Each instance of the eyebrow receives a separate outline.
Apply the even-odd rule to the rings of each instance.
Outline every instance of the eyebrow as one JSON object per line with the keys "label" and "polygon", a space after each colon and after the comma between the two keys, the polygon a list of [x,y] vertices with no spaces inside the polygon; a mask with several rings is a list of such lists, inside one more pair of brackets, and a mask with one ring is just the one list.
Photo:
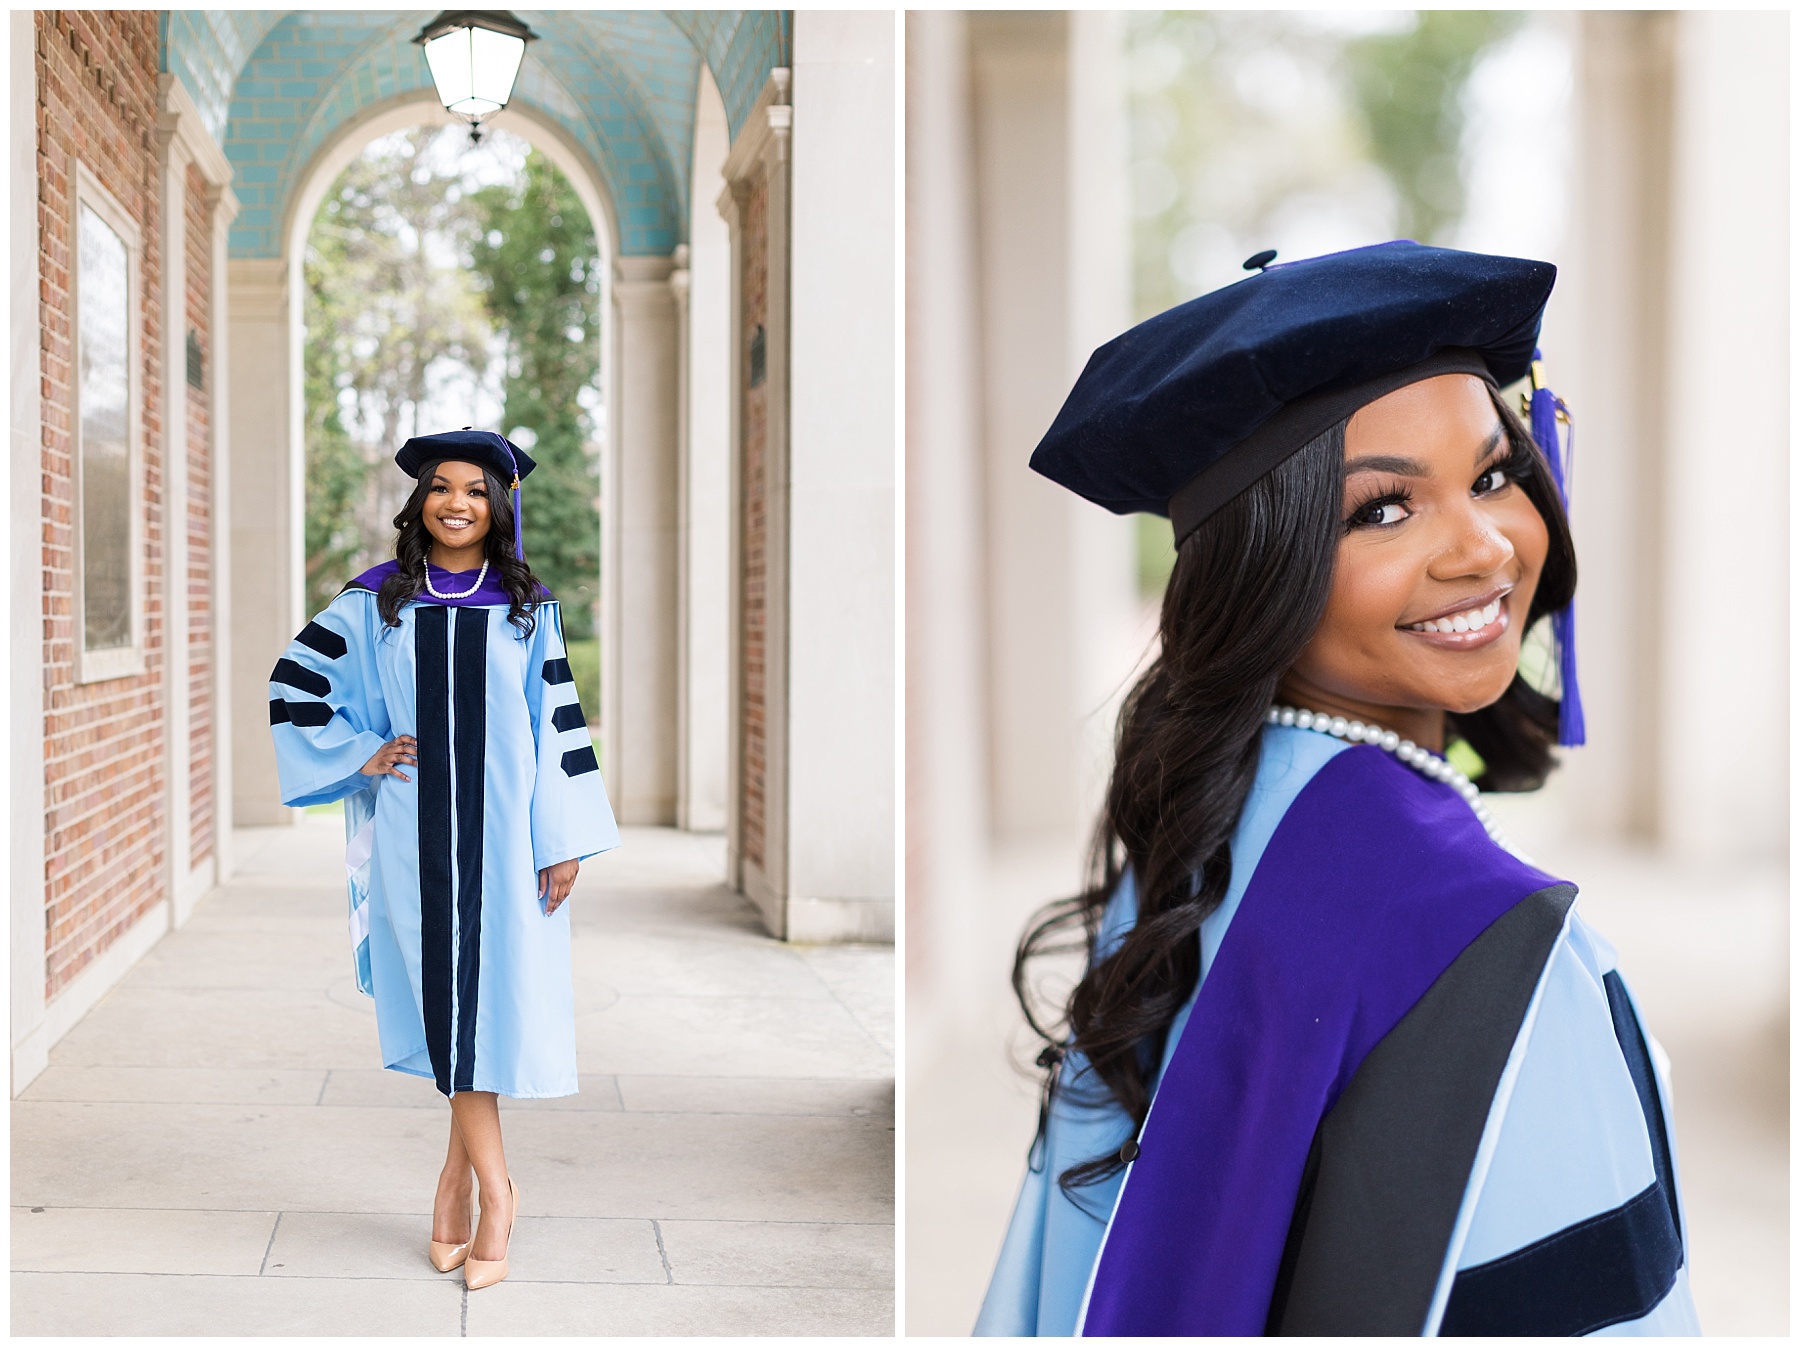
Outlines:
{"label": "eyebrow", "polygon": [[[466,490],[479,486],[485,486],[485,476],[477,478],[472,478],[463,484]],[[452,480],[439,473],[433,473],[432,484],[441,483],[450,486],[455,484]]]}
{"label": "eyebrow", "polygon": [[[1346,463],[1346,476],[1367,472],[1384,472],[1407,476],[1430,477],[1429,468],[1420,460],[1404,456],[1375,455],[1356,458]],[[1487,461],[1499,447],[1504,437],[1504,426],[1497,423],[1475,458],[1478,465]]]}

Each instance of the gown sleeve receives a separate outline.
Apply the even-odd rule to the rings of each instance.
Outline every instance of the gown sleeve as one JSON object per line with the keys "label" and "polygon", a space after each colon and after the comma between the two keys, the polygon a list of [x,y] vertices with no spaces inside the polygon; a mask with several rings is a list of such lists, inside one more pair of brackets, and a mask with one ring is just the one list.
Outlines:
{"label": "gown sleeve", "polygon": [[525,682],[538,758],[531,808],[532,843],[535,867],[540,870],[562,861],[583,859],[619,846],[618,830],[601,777],[598,762],[567,659],[558,603],[541,604],[530,643]]}
{"label": "gown sleeve", "polygon": [[1607,943],[1574,915],[1552,954],[1498,1087],[1439,1284],[1428,1332],[1450,1335],[1521,1334],[1697,1335],[1699,1330],[1688,1282],[1686,1228],[1675,1161],[1665,1057],[1645,1030]]}
{"label": "gown sleeve", "polygon": [[270,678],[270,716],[282,801],[292,807],[334,802],[370,786],[360,767],[390,738],[389,713],[382,695],[374,648],[376,619],[373,596],[361,590],[343,593],[301,631],[277,662]]}

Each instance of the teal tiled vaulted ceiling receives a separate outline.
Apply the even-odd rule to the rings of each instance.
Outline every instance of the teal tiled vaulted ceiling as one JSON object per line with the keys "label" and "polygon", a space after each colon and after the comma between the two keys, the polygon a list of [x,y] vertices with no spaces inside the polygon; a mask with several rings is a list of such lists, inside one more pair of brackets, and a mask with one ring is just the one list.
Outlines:
{"label": "teal tiled vaulted ceiling", "polygon": [[[712,70],[735,138],[772,68],[789,63],[790,21],[785,11],[521,11],[516,11],[541,37],[529,47],[514,100],[559,124],[588,155],[613,205],[623,255],[666,254],[686,237],[695,98],[702,61]],[[180,79],[234,167],[233,188],[242,207],[229,236],[232,257],[279,257],[288,202],[317,153],[349,123],[431,85],[423,54],[411,39],[436,11],[168,11],[162,16],[163,68]]]}

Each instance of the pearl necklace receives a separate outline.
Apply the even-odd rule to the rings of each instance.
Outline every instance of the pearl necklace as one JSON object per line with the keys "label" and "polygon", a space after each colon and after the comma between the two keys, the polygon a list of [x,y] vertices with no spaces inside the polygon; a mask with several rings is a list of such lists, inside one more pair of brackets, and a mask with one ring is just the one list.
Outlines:
{"label": "pearl necklace", "polygon": [[1465,800],[1491,840],[1509,851],[1515,850],[1480,798],[1480,791],[1467,776],[1447,760],[1380,726],[1284,706],[1273,706],[1267,714],[1267,724],[1319,731],[1355,743],[1366,743],[1383,749],[1425,776],[1447,783]]}
{"label": "pearl necklace", "polygon": [[470,597],[481,587],[489,568],[489,561],[484,559],[475,583],[468,589],[459,593],[447,593],[439,591],[432,585],[430,577],[430,562],[426,561],[426,588],[432,596],[442,599],[460,599]]}

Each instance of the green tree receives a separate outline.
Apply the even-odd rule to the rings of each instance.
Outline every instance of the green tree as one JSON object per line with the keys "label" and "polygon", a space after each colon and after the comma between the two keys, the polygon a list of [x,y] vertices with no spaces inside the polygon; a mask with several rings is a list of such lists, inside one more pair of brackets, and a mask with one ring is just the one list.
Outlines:
{"label": "green tree", "polygon": [[1398,234],[1423,242],[1447,243],[1462,215],[1465,199],[1460,150],[1465,121],[1463,90],[1479,56],[1494,42],[1516,30],[1523,17],[1519,12],[1426,10],[1408,31],[1368,35],[1346,44],[1345,64],[1354,101],[1367,126],[1371,153],[1393,182],[1398,198]]}
{"label": "green tree", "polygon": [[[304,343],[305,417],[305,606],[310,616],[326,606],[353,572],[353,562],[366,548],[356,517],[367,489],[368,466],[344,428],[338,400],[337,367],[332,347],[322,342]],[[308,316],[322,314],[330,298],[322,292],[325,267],[314,268],[310,255],[306,272]]]}
{"label": "green tree", "polygon": [[[1396,235],[1447,243],[1465,208],[1461,148],[1465,119],[1463,91],[1483,51],[1518,28],[1522,14],[1469,11],[1426,11],[1383,16],[1379,32],[1327,12],[1192,10],[1135,12],[1127,21],[1125,47],[1132,173],[1134,308],[1141,318],[1240,278],[1243,258],[1278,242],[1298,217],[1330,217],[1334,233],[1372,243]],[[1174,560],[1168,522],[1148,516],[1139,519],[1139,580],[1145,595],[1161,592]]]}
{"label": "green tree", "polygon": [[431,153],[438,129],[418,128],[378,140],[340,175],[313,221],[305,255],[306,599],[311,612],[323,607],[351,575],[391,555],[392,519],[411,485],[391,468],[391,457],[405,437],[444,428],[421,424],[421,417],[447,381],[480,382],[491,360],[494,333],[466,264],[479,217],[453,156]]}
{"label": "green tree", "polygon": [[598,596],[599,547],[598,478],[593,421],[586,403],[592,400],[599,366],[599,257],[594,229],[571,185],[544,156],[532,150],[517,183],[488,186],[475,193],[480,225],[471,245],[473,268],[492,324],[503,331],[507,355],[504,391],[506,432],[528,450],[539,465],[525,491],[525,549],[533,569],[562,601],[565,628],[571,641],[593,640]]}

